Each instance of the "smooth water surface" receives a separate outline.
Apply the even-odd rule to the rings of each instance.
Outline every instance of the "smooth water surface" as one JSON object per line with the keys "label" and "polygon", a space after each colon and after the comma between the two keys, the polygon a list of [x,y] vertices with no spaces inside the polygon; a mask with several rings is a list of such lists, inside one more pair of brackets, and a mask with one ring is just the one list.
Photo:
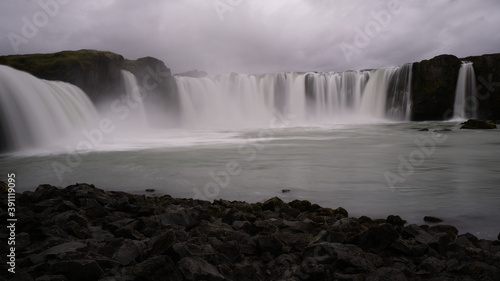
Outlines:
{"label": "smooth water surface", "polygon": [[[5,180],[7,172],[15,172],[19,191],[34,190],[40,184],[46,183],[64,187],[71,184],[85,182],[95,184],[97,188],[142,193],[148,188],[156,189],[156,194],[167,194],[177,197],[196,197],[209,200],[217,198],[255,202],[278,196],[284,200],[305,199],[326,207],[345,207],[351,216],[367,215],[373,218],[383,218],[391,214],[400,215],[409,222],[423,224],[422,218],[427,215],[440,217],[447,223],[459,227],[460,232],[470,232],[480,237],[495,239],[500,228],[500,130],[460,130],[457,122],[398,123],[331,125],[312,127],[295,127],[239,131],[163,131],[122,138],[115,136],[90,152],[75,154],[64,153],[54,154],[46,153],[6,155],[0,156],[0,169],[6,173],[0,176],[0,180]],[[452,132],[434,133],[433,131],[447,128]],[[429,132],[417,131],[422,128],[430,128]],[[282,189],[291,189],[290,193],[282,193]]]}

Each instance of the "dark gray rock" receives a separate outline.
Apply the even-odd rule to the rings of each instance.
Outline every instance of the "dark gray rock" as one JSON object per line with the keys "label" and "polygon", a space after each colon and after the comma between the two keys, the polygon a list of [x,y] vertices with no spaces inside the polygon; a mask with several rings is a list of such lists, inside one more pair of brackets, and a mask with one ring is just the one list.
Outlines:
{"label": "dark gray rock", "polygon": [[172,230],[166,230],[159,235],[151,239],[151,248],[149,252],[149,255],[156,255],[165,253],[170,247],[176,242],[177,238],[174,231]]}
{"label": "dark gray rock", "polygon": [[182,281],[183,278],[176,265],[168,256],[155,256],[133,266],[126,269],[125,274],[129,276],[134,280],[153,281],[161,281],[165,280],[174,281]]}
{"label": "dark gray rock", "polygon": [[32,281],[34,280],[32,276],[27,272],[24,270],[17,270],[17,271],[13,276],[11,279],[8,280],[12,281]]}
{"label": "dark gray rock", "polygon": [[58,245],[46,250],[43,254],[45,256],[60,256],[61,254],[72,253],[79,251],[83,251],[87,246],[86,244],[79,242],[69,242]]}
{"label": "dark gray rock", "polygon": [[198,256],[216,255],[215,251],[210,244],[197,244],[186,242],[179,242],[181,243],[176,243],[172,245],[172,249],[175,254],[180,258]]}
{"label": "dark gray rock", "polygon": [[267,210],[275,212],[273,211],[275,211],[283,205],[285,204],[280,198],[276,197],[274,197],[264,202],[262,206],[262,210],[265,211]]}
{"label": "dark gray rock", "polygon": [[467,121],[463,123],[460,129],[496,129],[497,127],[495,123],[487,121],[470,119],[470,120]]}
{"label": "dark gray rock", "polygon": [[180,260],[177,264],[180,272],[181,272],[185,279],[194,281],[201,280],[207,280],[214,281],[225,280],[224,276],[223,276],[215,266],[209,263],[203,259],[199,257],[187,257]]}
{"label": "dark gray rock", "polygon": [[[175,199],[169,196],[153,197],[100,190],[90,185],[83,184],[61,189],[45,186],[40,189],[40,193],[50,194],[50,198],[42,198],[35,192],[28,192],[18,197],[24,203],[19,205],[18,246],[24,248],[18,255],[18,267],[30,276],[44,279],[113,281],[120,280],[368,280],[493,280],[500,275],[497,265],[500,260],[498,241],[480,240],[472,234],[457,235],[459,230],[449,225],[405,225],[403,219],[397,216],[374,220],[368,217],[348,218],[346,210],[323,208],[305,201],[295,201],[292,206],[275,198],[268,202],[252,204],[217,200],[213,203],[187,199]],[[0,247],[0,255],[6,255],[6,249]],[[47,208],[37,213],[42,206]]]}
{"label": "dark gray rock", "polygon": [[346,239],[346,235],[342,232],[336,231],[329,229],[327,230],[323,230],[319,233],[311,240],[310,244],[316,244],[321,242],[336,243],[343,243]]}
{"label": "dark gray rock", "polygon": [[113,259],[125,266],[130,264],[138,260],[138,258],[144,254],[144,250],[146,247],[143,242],[127,239],[122,242],[122,244],[113,255]]}
{"label": "dark gray rock", "polygon": [[406,223],[405,219],[404,221],[400,216],[389,215],[386,220],[387,222],[387,223],[398,226],[404,226]]}
{"label": "dark gray rock", "polygon": [[443,271],[446,267],[446,262],[445,262],[434,257],[427,257],[420,265],[420,269],[432,273],[439,273]]}
{"label": "dark gray rock", "polygon": [[29,233],[23,232],[16,234],[16,250],[18,251],[23,250],[31,244],[31,241]]}
{"label": "dark gray rock", "polygon": [[282,254],[283,250],[283,243],[274,235],[264,235],[266,236],[261,236],[256,239],[256,243],[257,247],[261,253],[269,252],[271,254],[276,257]]}
{"label": "dark gray rock", "polygon": [[67,279],[71,280],[80,281],[94,281],[99,279],[104,272],[95,260],[70,260],[68,261],[57,261],[50,265],[48,272],[52,275],[64,275]]}
{"label": "dark gray rock", "polygon": [[393,225],[387,224],[380,225],[374,226],[365,231],[361,233],[356,235],[347,241],[350,243],[356,244],[364,250],[373,249],[378,251],[386,248],[394,242],[399,236],[398,232],[395,230]]}
{"label": "dark gray rock", "polygon": [[179,226],[183,226],[188,228],[193,227],[200,223],[199,216],[200,212],[194,209],[186,209],[181,207],[177,209],[171,209],[167,212],[158,216],[158,217],[162,223],[167,226],[175,225]]}
{"label": "dark gray rock", "polygon": [[259,264],[255,263],[238,263],[240,264],[235,264],[233,272],[234,280],[245,281],[263,280],[262,274],[261,267]]}

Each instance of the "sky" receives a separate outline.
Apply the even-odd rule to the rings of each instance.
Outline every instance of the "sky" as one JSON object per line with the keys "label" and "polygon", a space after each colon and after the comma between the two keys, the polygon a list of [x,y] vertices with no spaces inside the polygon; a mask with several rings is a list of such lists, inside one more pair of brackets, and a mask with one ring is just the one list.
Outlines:
{"label": "sky", "polygon": [[452,54],[460,57],[500,52],[500,1],[496,0],[364,0],[146,0],[0,0],[0,55],[58,52],[64,50],[95,49],[116,52],[129,59],[151,56],[161,59],[175,73],[198,69],[214,74],[232,72],[249,73],[263,73],[287,71],[336,71],[379,68],[423,60],[442,54]]}

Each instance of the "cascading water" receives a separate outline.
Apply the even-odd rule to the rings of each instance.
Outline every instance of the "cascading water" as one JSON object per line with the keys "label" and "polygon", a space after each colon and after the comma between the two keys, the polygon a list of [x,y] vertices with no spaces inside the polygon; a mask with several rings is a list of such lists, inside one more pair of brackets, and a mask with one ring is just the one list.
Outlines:
{"label": "cascading water", "polygon": [[477,118],[477,98],[476,91],[477,93],[475,74],[472,62],[462,62],[457,83],[455,95],[454,110],[454,119],[460,119]]}
{"label": "cascading water", "polygon": [[387,94],[387,100],[386,104],[387,110],[387,117],[397,120],[410,120],[411,110],[411,98],[412,72],[413,64],[409,63],[397,68],[393,74],[389,84],[389,88]]}
{"label": "cascading water", "polygon": [[77,87],[67,83],[39,79],[29,74],[0,64],[0,128],[3,136],[0,140],[0,150],[4,151],[38,147],[51,144],[72,135],[76,128],[82,128],[95,122],[99,115],[91,101],[83,91]]}
{"label": "cascading water", "polygon": [[128,104],[132,107],[130,111],[134,114],[133,119],[137,123],[143,125],[147,125],[147,117],[145,108],[142,97],[141,90],[137,82],[135,75],[128,71],[122,70],[121,71],[126,98],[134,102]]}
{"label": "cascading water", "polygon": [[[234,73],[208,78],[175,77],[180,105],[178,126],[182,128],[224,129],[268,127],[277,113],[288,115],[294,125],[310,125],[328,123],[341,123],[370,122],[383,119],[409,120],[410,111],[411,63],[400,67],[389,67],[376,70],[318,73],[282,73],[255,75],[239,74]],[[37,147],[54,142],[67,136],[74,136],[84,127],[93,122],[100,116],[86,94],[75,86],[66,83],[42,80],[28,74],[2,65],[0,71],[0,115],[1,119],[0,128],[4,134],[0,141],[0,150],[14,150],[30,147]],[[122,71],[125,94],[123,98],[134,102],[127,103],[127,122],[113,122],[124,127],[121,131],[128,132],[146,128],[147,121],[155,115],[160,116],[151,104],[144,104],[135,76],[130,72]]]}
{"label": "cascading water", "polygon": [[412,64],[407,64],[400,67],[391,67],[370,71],[350,71],[338,73],[286,73],[255,75],[238,74],[222,75],[212,78],[175,77],[182,107],[181,114],[182,126],[209,127],[252,125],[259,126],[266,125],[276,111],[294,116],[294,121],[298,124],[312,123],[363,122],[387,118],[400,121],[409,120],[411,111],[411,74]]}

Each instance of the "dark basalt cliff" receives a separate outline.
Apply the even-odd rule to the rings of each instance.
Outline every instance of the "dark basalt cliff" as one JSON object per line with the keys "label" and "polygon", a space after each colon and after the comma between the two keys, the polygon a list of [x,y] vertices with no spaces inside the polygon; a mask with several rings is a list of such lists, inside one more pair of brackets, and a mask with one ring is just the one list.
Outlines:
{"label": "dark basalt cliff", "polygon": [[8,65],[19,70],[25,71],[39,78],[49,80],[57,80],[67,82],[75,85],[84,90],[87,94],[94,102],[111,93],[117,93],[121,91],[121,76],[120,71],[122,67],[124,60],[123,56],[109,52],[90,50],[81,50],[79,51],[66,51],[50,54],[40,54],[18,55],[6,56],[0,57],[0,64]]}
{"label": "dark basalt cliff", "polygon": [[469,61],[473,63],[476,79],[477,86],[478,108],[479,118],[484,119],[493,119],[497,120],[500,119],[500,54],[488,54],[490,55],[474,56],[461,59],[464,61]]}
{"label": "dark basalt cliff", "polygon": [[476,85],[478,92],[476,103],[470,106],[477,107],[478,117],[482,119],[500,119],[500,54],[488,54],[490,55],[472,56],[464,58],[458,58],[452,55],[442,55],[431,59],[418,62],[413,64],[412,87],[412,120],[416,121],[429,120],[445,120],[452,117],[456,87],[460,68],[463,61],[468,61],[473,63],[476,79]]}
{"label": "dark basalt cliff", "polygon": [[[18,55],[6,56],[0,57],[0,64],[4,64],[29,73],[41,79],[64,81],[75,85],[84,90],[91,99],[95,102],[111,98],[118,97],[123,93],[123,86],[121,74],[122,69],[132,72],[137,78],[139,86],[144,91],[148,93],[152,92],[165,94],[174,91],[170,69],[168,69],[162,61],[151,57],[147,57],[134,60],[126,60],[123,56],[111,52],[91,50],[81,50],[77,51],[64,51],[52,54],[40,54]],[[166,99],[161,99],[164,103]]]}
{"label": "dark basalt cliff", "polygon": [[136,76],[138,84],[141,89],[145,94],[150,104],[154,104],[172,113],[177,113],[179,101],[176,94],[177,90],[174,78],[172,77],[170,69],[166,67],[163,61],[152,57],[145,57],[134,60],[125,60],[122,68],[132,73]]}
{"label": "dark basalt cliff", "polygon": [[423,120],[440,120],[452,118],[455,93],[459,70],[462,62],[456,57],[451,55],[442,55],[432,59],[419,62],[413,64],[412,81],[412,120],[420,121]]}

